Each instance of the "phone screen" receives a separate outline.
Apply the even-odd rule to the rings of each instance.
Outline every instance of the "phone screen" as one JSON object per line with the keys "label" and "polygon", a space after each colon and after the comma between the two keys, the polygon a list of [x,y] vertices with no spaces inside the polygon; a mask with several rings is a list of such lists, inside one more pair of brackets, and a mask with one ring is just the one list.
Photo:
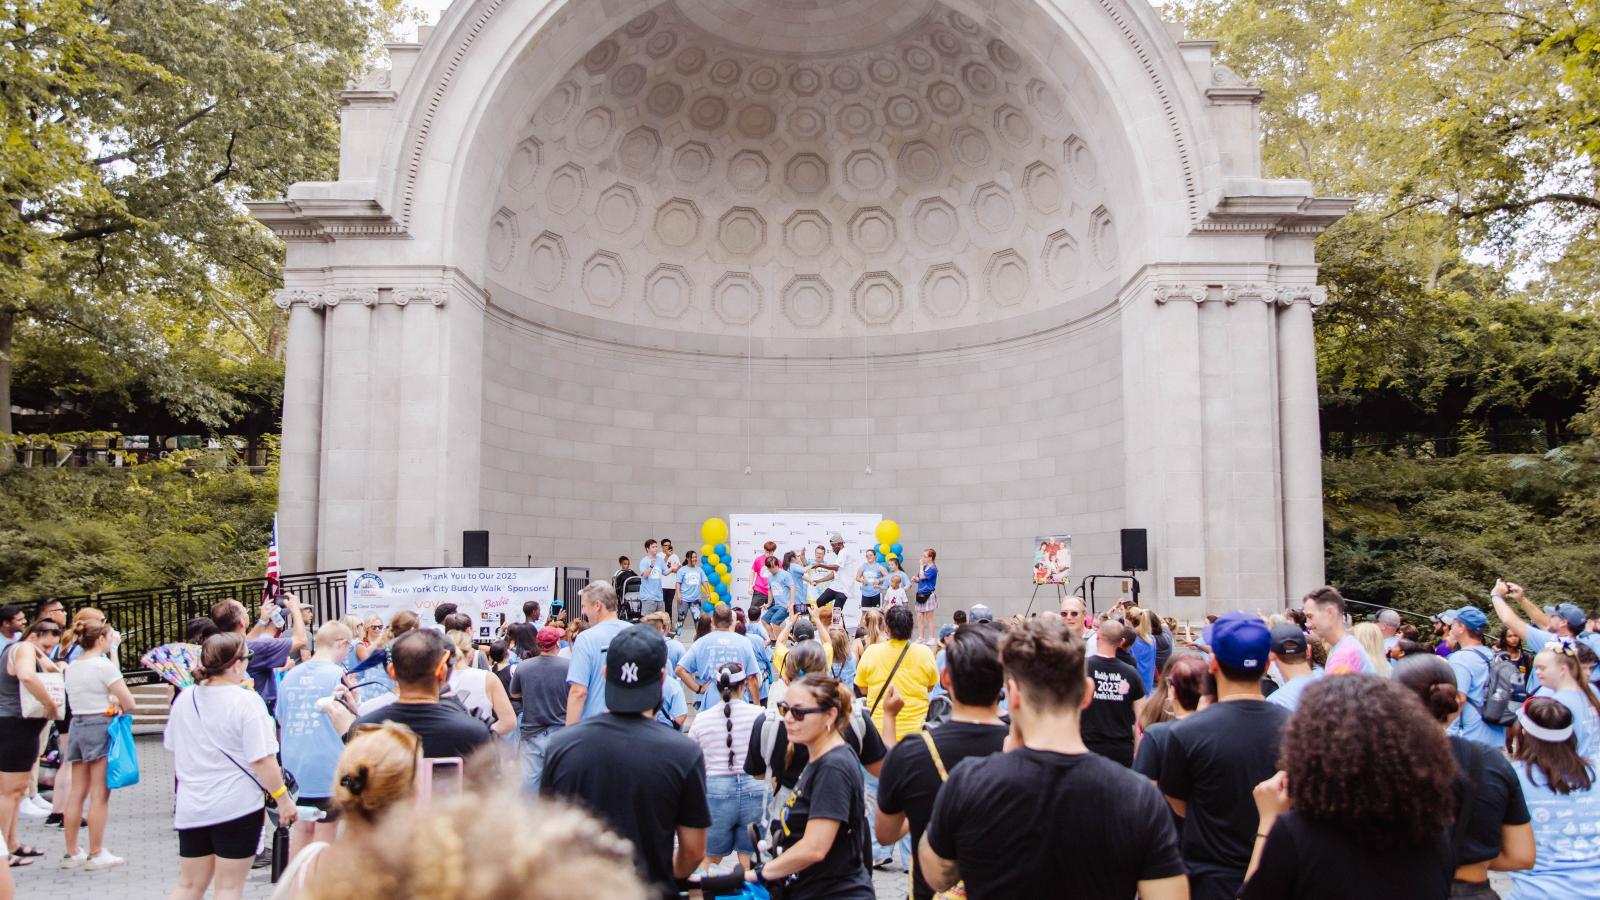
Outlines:
{"label": "phone screen", "polygon": [[434,796],[454,795],[462,792],[464,785],[463,761],[458,758],[430,760],[432,792]]}

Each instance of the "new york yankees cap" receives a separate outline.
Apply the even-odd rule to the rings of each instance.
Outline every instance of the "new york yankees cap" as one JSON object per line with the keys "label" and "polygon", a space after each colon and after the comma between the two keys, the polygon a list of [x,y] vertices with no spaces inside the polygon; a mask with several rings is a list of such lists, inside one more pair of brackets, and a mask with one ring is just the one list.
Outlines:
{"label": "new york yankees cap", "polygon": [[605,666],[606,677],[605,700],[608,711],[615,713],[640,713],[654,710],[661,704],[663,690],[662,679],[668,660],[666,643],[657,628],[639,623],[613,636],[606,653]]}

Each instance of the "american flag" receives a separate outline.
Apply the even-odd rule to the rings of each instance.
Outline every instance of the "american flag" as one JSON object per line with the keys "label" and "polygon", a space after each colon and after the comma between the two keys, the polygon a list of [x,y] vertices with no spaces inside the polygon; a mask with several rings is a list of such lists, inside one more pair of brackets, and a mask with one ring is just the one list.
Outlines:
{"label": "american flag", "polygon": [[275,599],[279,593],[281,576],[279,564],[278,535],[277,515],[274,513],[271,538],[268,550],[264,586],[262,600]]}

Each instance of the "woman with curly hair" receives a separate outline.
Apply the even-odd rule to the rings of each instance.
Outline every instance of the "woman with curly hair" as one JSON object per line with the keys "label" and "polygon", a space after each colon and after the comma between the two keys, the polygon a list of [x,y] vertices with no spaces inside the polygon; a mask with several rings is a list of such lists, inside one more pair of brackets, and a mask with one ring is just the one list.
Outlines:
{"label": "woman with curly hair", "polygon": [[1513,763],[1533,818],[1536,859],[1533,869],[1512,874],[1514,886],[1509,900],[1544,900],[1548,898],[1590,898],[1600,896],[1600,851],[1594,835],[1600,834],[1600,791],[1596,791],[1595,763],[1578,755],[1572,710],[1555,698],[1533,697],[1524,704],[1511,728]]}
{"label": "woman with curly hair", "polygon": [[[1523,792],[1510,762],[1499,752],[1455,734],[1448,739],[1462,777],[1458,784],[1457,820],[1451,834],[1455,868],[1452,897],[1498,897],[1489,883],[1489,872],[1529,869],[1535,861],[1534,837]],[[1451,665],[1431,653],[1402,658],[1393,666],[1392,679],[1415,693],[1443,731],[1458,718],[1467,698],[1459,689]],[[1459,816],[1464,806],[1467,810],[1465,822]]]}
{"label": "woman with curly hair", "polygon": [[[1448,743],[1413,692],[1380,676],[1351,675],[1321,679],[1306,689],[1301,705],[1287,726],[1280,749],[1280,772],[1254,789],[1260,824],[1240,900],[1292,897],[1302,900],[1346,900],[1353,897],[1444,897],[1448,892],[1452,866],[1446,832],[1454,806],[1457,768]],[[1405,781],[1407,790],[1396,790],[1395,779]]]}

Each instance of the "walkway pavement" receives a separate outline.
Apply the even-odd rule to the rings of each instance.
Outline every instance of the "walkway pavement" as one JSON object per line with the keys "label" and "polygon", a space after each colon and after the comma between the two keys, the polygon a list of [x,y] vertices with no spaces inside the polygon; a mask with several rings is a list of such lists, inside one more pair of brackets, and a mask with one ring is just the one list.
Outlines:
{"label": "walkway pavement", "polygon": [[[22,819],[21,842],[38,847],[47,854],[30,866],[12,869],[18,898],[68,898],[95,897],[116,900],[164,900],[175,883],[178,867],[176,834],[171,827],[172,757],[161,746],[159,735],[137,737],[142,777],[138,785],[113,792],[106,846],[128,862],[113,869],[92,872],[60,869],[59,859],[64,850],[61,829],[45,826],[42,820]],[[886,898],[904,896],[906,877],[903,873],[875,873],[878,896]],[[244,895],[247,900],[264,900],[273,892],[266,867],[252,871]],[[79,840],[87,841],[86,831]]]}

